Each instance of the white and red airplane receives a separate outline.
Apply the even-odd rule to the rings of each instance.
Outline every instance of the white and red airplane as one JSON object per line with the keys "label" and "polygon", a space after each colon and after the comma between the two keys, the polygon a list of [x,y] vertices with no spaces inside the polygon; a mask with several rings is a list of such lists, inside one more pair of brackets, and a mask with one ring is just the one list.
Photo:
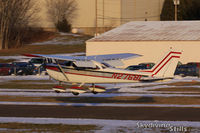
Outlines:
{"label": "white and red airplane", "polygon": [[[106,88],[98,86],[94,84],[109,83],[127,83],[151,81],[151,82],[160,80],[171,79],[174,77],[174,73],[178,62],[182,53],[178,51],[173,51],[171,48],[168,53],[156,63],[152,69],[148,70],[135,70],[135,71],[116,68],[112,67],[111,64],[116,66],[122,65],[122,60],[133,58],[140,56],[136,54],[112,54],[108,55],[86,56],[56,56],[52,55],[30,54],[23,54],[26,56],[37,57],[41,57],[50,59],[63,60],[68,61],[63,65],[58,64],[60,63],[54,64],[47,64],[46,67],[47,73],[53,78],[58,81],[76,84],[76,86],[71,87],[69,90],[75,95],[76,95],[90,91],[95,94],[97,93],[106,91]],[[67,91],[63,87],[59,85],[53,88],[57,92],[63,92]],[[82,86],[86,84],[93,84],[86,88]]]}

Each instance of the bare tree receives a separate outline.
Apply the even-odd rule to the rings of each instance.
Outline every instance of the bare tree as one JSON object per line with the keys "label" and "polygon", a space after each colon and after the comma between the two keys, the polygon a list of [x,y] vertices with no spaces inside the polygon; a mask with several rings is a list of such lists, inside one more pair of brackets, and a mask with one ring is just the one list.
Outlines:
{"label": "bare tree", "polygon": [[32,0],[1,0],[0,3],[0,49],[7,49],[13,47],[17,47],[22,45],[22,39],[24,34],[24,30],[28,27],[28,25],[32,18],[35,12],[33,9],[34,3],[33,5]]}
{"label": "bare tree", "polygon": [[71,26],[71,24],[73,20],[76,16],[77,6],[77,4],[75,0],[47,0],[47,10],[49,19],[53,22],[56,28],[60,31],[66,31],[68,27],[66,26]]}

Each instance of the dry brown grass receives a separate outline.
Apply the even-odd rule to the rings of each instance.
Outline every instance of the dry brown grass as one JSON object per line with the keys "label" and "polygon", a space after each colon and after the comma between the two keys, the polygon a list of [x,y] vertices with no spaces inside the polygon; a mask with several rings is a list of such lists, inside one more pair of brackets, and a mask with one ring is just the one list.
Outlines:
{"label": "dry brown grass", "polygon": [[54,84],[38,84],[30,83],[24,84],[10,83],[6,83],[4,84],[0,84],[0,88],[4,88],[11,89],[15,88],[20,89],[50,89],[55,85],[56,85],[56,83]]}
{"label": "dry brown grass", "polygon": [[[50,80],[11,80],[13,81],[4,82],[0,82],[0,88],[13,89],[17,89],[15,88],[20,89],[52,89],[53,86],[58,85],[58,82]],[[72,86],[65,84],[64,85],[63,83],[63,87],[68,88]]]}
{"label": "dry brown grass", "polygon": [[89,97],[32,97],[14,96],[1,96],[0,99],[0,101],[21,102],[46,102],[65,103],[114,103],[133,104],[179,104],[183,105],[187,104],[192,105],[199,104],[200,102],[200,97],[142,97],[136,96],[124,97],[126,96],[119,97],[107,98]]}
{"label": "dry brown grass", "polygon": [[0,99],[0,101],[4,101],[7,102],[5,101],[16,102],[57,102],[55,99],[46,97],[30,97],[16,96],[1,96]]}
{"label": "dry brown grass", "polygon": [[18,84],[22,83],[20,84],[29,83],[54,83],[54,81],[50,80],[13,80],[9,82],[14,83],[20,83]]}
{"label": "dry brown grass", "polygon": [[39,45],[28,45],[35,42],[40,42],[49,41],[55,38],[58,38],[65,42],[68,43],[68,41],[84,40],[85,41],[93,37],[91,36],[83,35],[79,36],[65,35],[61,35],[57,33],[49,33],[43,32],[45,33],[38,36],[38,33],[36,39],[34,39],[35,37],[34,35],[32,38],[30,37],[26,40],[28,40],[26,44],[20,48],[15,48],[7,50],[0,50],[0,56],[10,56],[19,55],[27,53],[34,54],[51,54],[68,53],[81,52],[85,52],[86,48],[85,42],[76,42],[80,44],[68,45],[57,45],[53,44]]}
{"label": "dry brown grass", "polygon": [[189,86],[200,85],[200,82],[196,81],[191,81],[193,82],[179,82],[167,84],[167,85],[176,86]]}
{"label": "dry brown grass", "polygon": [[78,45],[27,45],[20,48],[14,49],[4,50],[0,50],[0,56],[11,56],[24,54],[28,53],[29,54],[51,54],[68,53],[81,52],[85,52],[85,44],[82,44]]}
{"label": "dry brown grass", "polygon": [[162,88],[150,90],[148,91],[165,91],[178,92],[199,92],[200,94],[200,88],[188,87],[181,87],[183,88],[179,87],[171,87],[173,88],[167,87],[169,88]]}
{"label": "dry brown grass", "polygon": [[39,133],[46,132],[63,132],[61,133],[67,132],[71,133],[76,132],[95,132],[91,130],[95,130],[100,128],[95,125],[72,125],[56,124],[34,124],[18,123],[0,123],[0,128],[4,128],[8,130],[5,132],[15,133],[13,132],[21,133],[25,133],[30,132],[28,133],[39,132]]}
{"label": "dry brown grass", "polygon": [[7,59],[9,60],[5,59],[7,60],[1,59],[0,58],[0,63],[9,63],[15,61],[15,59]]}

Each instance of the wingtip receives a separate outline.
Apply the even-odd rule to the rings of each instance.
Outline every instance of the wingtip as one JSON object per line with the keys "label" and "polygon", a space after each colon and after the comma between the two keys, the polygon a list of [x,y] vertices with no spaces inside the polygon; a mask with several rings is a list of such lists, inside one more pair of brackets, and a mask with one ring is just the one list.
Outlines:
{"label": "wingtip", "polygon": [[37,55],[32,54],[22,54],[23,56],[32,57],[42,57]]}

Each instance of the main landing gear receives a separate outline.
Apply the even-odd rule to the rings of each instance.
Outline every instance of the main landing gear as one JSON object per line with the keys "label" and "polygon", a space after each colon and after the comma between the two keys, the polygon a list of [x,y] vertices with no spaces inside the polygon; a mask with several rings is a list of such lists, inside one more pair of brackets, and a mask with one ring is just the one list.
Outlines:
{"label": "main landing gear", "polygon": [[[104,92],[106,91],[105,87],[100,86],[92,84],[93,85],[87,88],[89,89],[81,87],[84,85],[82,84],[79,86],[74,86],[69,89],[70,92],[72,92],[72,94],[76,96],[82,93],[84,93],[88,92],[88,90],[94,94],[98,94],[99,93]],[[60,84],[58,85],[53,87],[53,90],[57,93],[63,93],[67,92],[65,88]]]}
{"label": "main landing gear", "polygon": [[57,93],[65,93],[66,91],[66,90],[63,86],[59,85],[58,86],[54,86],[52,89]]}
{"label": "main landing gear", "polygon": [[94,93],[92,94],[97,94],[103,92],[107,91],[106,90],[105,87],[99,86],[92,84],[92,86],[88,87],[88,88],[88,89],[83,88],[84,87],[79,86],[75,86],[70,88],[70,92],[71,91],[73,95],[78,95],[82,93],[88,92],[88,90],[89,89],[90,92]]}
{"label": "main landing gear", "polygon": [[92,84],[93,85],[89,87],[89,89],[93,94],[97,94],[103,92],[107,91],[106,90],[105,87],[100,86]]}

